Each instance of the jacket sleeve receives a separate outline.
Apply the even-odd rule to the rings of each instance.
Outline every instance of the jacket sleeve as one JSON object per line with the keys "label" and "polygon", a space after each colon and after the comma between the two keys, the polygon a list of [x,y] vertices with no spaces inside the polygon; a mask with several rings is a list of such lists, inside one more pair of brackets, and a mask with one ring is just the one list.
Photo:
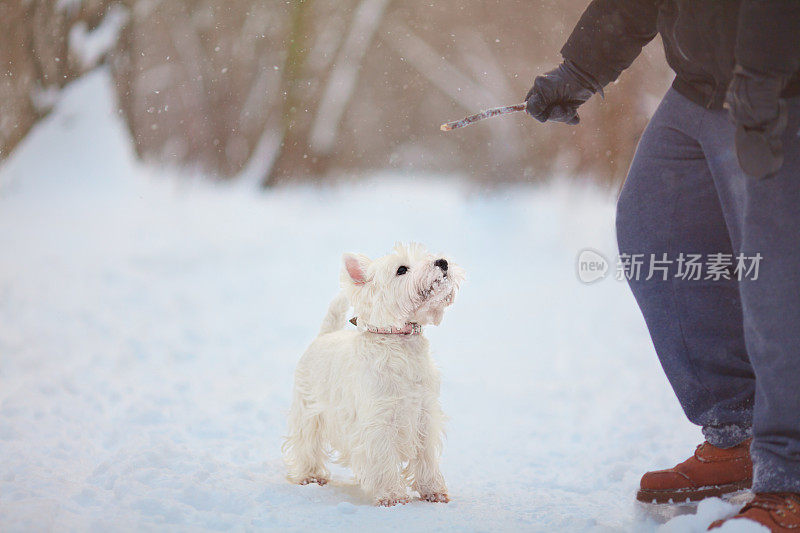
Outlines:
{"label": "jacket sleeve", "polygon": [[561,51],[562,56],[578,65],[581,69],[590,74],[603,86],[617,79],[623,70],[630,66],[645,45],[657,35],[658,0],[593,0],[584,12]]}
{"label": "jacket sleeve", "polygon": [[737,63],[742,66],[766,74],[780,74],[790,76],[800,68],[800,0],[744,0],[740,6],[739,23],[735,53]]}

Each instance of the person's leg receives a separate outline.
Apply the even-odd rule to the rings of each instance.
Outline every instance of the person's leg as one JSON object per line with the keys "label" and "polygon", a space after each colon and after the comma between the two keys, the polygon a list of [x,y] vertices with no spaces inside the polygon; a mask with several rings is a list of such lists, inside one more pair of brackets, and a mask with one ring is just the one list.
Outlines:
{"label": "person's leg", "polygon": [[713,118],[703,125],[702,142],[709,157],[709,165],[719,187],[724,210],[731,213],[742,239],[741,250],[746,257],[761,255],[757,279],[751,273],[740,284],[747,349],[756,377],[752,454],[754,466],[753,491],[758,492],[800,492],[800,136],[800,97],[789,100],[789,123],[783,139],[785,154],[784,164],[777,174],[762,180],[749,179],[739,168],[734,151],[734,129],[724,112],[713,113]]}
{"label": "person's leg", "polygon": [[[748,439],[751,429],[754,377],[745,349],[739,293],[736,280],[706,280],[704,271],[698,280],[688,266],[690,255],[723,253],[733,254],[734,250],[713,180],[697,137],[705,110],[670,89],[642,136],[619,200],[617,211],[617,234],[621,258],[642,254],[643,267],[638,279],[634,271],[629,271],[629,283],[645,319],[661,364],[689,420],[701,426],[708,443],[721,448],[730,448]],[[657,270],[649,280],[651,255],[661,260],[664,253],[669,261],[667,275]]]}

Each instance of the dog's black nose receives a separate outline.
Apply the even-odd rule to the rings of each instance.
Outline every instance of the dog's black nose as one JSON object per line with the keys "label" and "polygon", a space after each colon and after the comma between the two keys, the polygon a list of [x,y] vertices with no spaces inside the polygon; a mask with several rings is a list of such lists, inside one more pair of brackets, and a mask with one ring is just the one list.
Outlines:
{"label": "dog's black nose", "polygon": [[440,268],[443,272],[447,272],[448,268],[448,262],[444,259],[439,259],[434,262],[434,265]]}

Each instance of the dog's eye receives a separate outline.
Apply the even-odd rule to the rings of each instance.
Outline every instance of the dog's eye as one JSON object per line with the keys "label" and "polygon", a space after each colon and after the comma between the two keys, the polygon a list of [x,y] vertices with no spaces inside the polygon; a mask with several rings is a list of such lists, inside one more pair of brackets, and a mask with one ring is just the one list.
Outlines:
{"label": "dog's eye", "polygon": [[408,272],[408,267],[404,266],[399,266],[395,274],[399,276],[402,275],[403,275]]}

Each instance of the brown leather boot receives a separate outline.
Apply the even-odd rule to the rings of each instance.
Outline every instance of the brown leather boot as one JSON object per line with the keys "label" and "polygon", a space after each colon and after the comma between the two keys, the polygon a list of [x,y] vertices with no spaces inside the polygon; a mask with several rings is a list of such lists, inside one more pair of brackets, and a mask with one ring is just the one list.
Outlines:
{"label": "brown leather boot", "polygon": [[738,514],[725,520],[717,520],[709,526],[709,530],[719,527],[725,522],[735,520],[749,520],[765,526],[773,533],[795,533],[800,530],[800,493],[757,493],[752,501],[743,507]]}
{"label": "brown leather boot", "polygon": [[734,447],[727,449],[718,448],[707,442],[697,446],[694,455],[685,461],[670,469],[646,473],[642,478],[636,500],[648,503],[679,503],[687,501],[695,501],[714,496],[718,497],[722,495],[750,488],[752,480],[752,463],[749,450],[751,440],[749,439]]}

